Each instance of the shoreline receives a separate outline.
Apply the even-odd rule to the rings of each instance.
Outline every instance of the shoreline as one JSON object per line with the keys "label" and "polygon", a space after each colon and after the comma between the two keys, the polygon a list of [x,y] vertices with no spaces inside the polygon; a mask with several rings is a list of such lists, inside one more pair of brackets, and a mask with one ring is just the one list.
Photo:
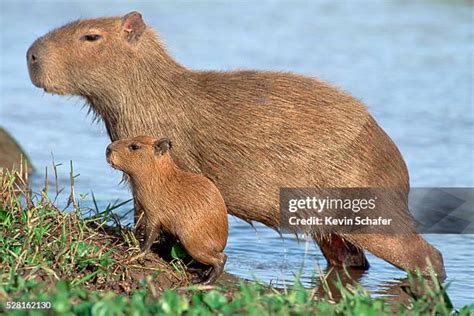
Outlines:
{"label": "shoreline", "polygon": [[[40,302],[49,302],[56,313],[91,311],[99,307],[110,312],[115,309],[120,310],[119,314],[127,314],[138,308],[145,314],[170,311],[177,315],[198,310],[227,315],[254,312],[262,313],[275,312],[283,310],[289,313],[338,313],[351,311],[355,313],[373,313],[390,315],[394,311],[406,311],[410,314],[417,314],[423,311],[437,311],[443,313],[451,313],[455,310],[445,290],[438,282],[409,276],[405,290],[406,302],[392,301],[388,298],[373,297],[364,289],[350,278],[342,283],[332,282],[340,277],[334,274],[332,279],[326,274],[322,275],[320,287],[311,289],[304,288],[298,277],[290,288],[278,289],[224,273],[214,286],[191,285],[193,274],[185,269],[183,259],[176,257],[167,262],[153,252],[138,258],[140,253],[138,241],[132,231],[119,225],[112,227],[107,224],[116,221],[112,207],[86,218],[81,217],[81,208],[74,200],[74,193],[70,197],[71,205],[75,205],[73,211],[67,213],[56,207],[48,198],[46,189],[41,196],[31,194],[25,181],[17,174],[5,173],[0,176],[0,228],[2,261],[0,265],[0,312],[7,312],[13,306],[21,309],[22,305],[11,305],[17,301]],[[465,316],[474,309],[473,305],[461,307]]]}

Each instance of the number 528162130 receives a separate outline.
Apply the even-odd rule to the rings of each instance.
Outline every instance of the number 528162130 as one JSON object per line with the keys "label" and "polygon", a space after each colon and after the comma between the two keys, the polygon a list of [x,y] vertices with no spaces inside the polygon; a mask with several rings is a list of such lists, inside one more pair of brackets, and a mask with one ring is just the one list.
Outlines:
{"label": "number 528162130", "polygon": [[7,301],[5,307],[8,311],[9,308],[10,310],[17,309],[51,309],[52,305],[51,306],[51,302],[47,301]]}

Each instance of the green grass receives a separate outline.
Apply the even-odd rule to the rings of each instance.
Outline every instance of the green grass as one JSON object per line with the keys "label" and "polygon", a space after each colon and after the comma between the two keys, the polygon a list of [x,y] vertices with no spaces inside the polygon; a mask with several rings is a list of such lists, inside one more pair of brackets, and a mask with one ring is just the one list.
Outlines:
{"label": "green grass", "polygon": [[[96,205],[94,209],[81,210],[81,196],[78,201],[74,193],[70,194],[68,211],[60,210],[48,195],[48,184],[41,194],[32,194],[28,188],[27,181],[17,173],[0,172],[0,314],[7,313],[13,315],[41,315],[45,314],[66,315],[76,314],[87,315],[230,315],[241,314],[260,315],[387,315],[393,312],[403,315],[473,315],[474,305],[466,306],[457,311],[453,308],[444,288],[435,279],[425,280],[420,277],[410,277],[410,285],[404,290],[411,298],[403,304],[391,303],[385,298],[374,298],[359,285],[343,286],[341,280],[337,286],[339,293],[337,300],[322,277],[321,284],[328,290],[318,294],[314,289],[305,289],[298,281],[289,289],[276,289],[253,282],[221,283],[213,287],[192,286],[189,282],[193,276],[185,271],[185,265],[175,247],[171,251],[172,262],[167,262],[152,253],[141,259],[134,259],[139,253],[138,241],[130,229],[122,227],[113,212],[117,205],[109,205],[102,213]],[[7,310],[7,301],[51,301],[52,310]],[[71,170],[71,191],[74,192],[74,176]],[[56,187],[56,196],[60,190]]]}

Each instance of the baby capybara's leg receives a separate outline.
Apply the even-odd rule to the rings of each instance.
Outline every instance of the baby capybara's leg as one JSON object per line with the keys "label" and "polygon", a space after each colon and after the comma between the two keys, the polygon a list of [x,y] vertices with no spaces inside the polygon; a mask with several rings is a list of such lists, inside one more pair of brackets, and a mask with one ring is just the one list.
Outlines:
{"label": "baby capybara's leg", "polygon": [[319,237],[315,237],[315,240],[327,261],[329,266],[340,267],[344,266],[357,269],[366,270],[369,268],[369,263],[362,249],[343,239],[339,236],[333,234],[329,236]]}
{"label": "baby capybara's leg", "polygon": [[145,239],[141,249],[144,252],[150,250],[151,246],[155,241],[160,231],[161,227],[160,225],[156,224],[152,224],[147,222],[145,226]]}
{"label": "baby capybara's leg", "polygon": [[399,268],[410,272],[414,272],[419,268],[424,276],[429,276],[429,265],[427,259],[430,262],[437,276],[440,280],[444,280],[446,275],[442,256],[440,252],[423,239],[421,235],[415,234],[355,234],[347,237],[362,247],[375,255]]}
{"label": "baby capybara's leg", "polygon": [[201,283],[205,285],[213,284],[223,272],[224,271],[224,267],[228,256],[223,253],[218,253],[211,264],[212,267],[210,272],[206,279]]}
{"label": "baby capybara's leg", "polygon": [[136,198],[134,198],[134,219],[135,231],[141,233],[145,228],[145,221],[143,208]]}
{"label": "baby capybara's leg", "polygon": [[227,257],[223,252],[218,252],[214,250],[210,249],[205,249],[201,244],[201,248],[193,247],[191,248],[185,244],[183,244],[191,257],[198,262],[211,267],[206,279],[201,283],[206,284],[211,284],[222,274]]}

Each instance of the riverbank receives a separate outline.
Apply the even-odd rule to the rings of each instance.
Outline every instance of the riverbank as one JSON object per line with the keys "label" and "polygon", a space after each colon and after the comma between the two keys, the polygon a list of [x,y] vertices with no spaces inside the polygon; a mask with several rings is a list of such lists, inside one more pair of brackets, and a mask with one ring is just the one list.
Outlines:
{"label": "riverbank", "polygon": [[[160,256],[153,252],[139,259],[139,243],[130,229],[122,226],[113,211],[119,205],[111,205],[104,210],[92,209],[81,209],[81,198],[74,195],[74,176],[71,177],[71,187],[68,206],[65,211],[58,208],[54,202],[60,190],[46,186],[42,193],[34,194],[28,191],[28,183],[18,175],[3,172],[0,176],[0,313],[11,312],[10,308],[28,308],[24,303],[15,304],[10,302],[40,302],[30,308],[49,305],[55,314],[96,314],[103,313],[112,315],[131,314],[143,315],[152,314],[233,314],[238,313],[266,314],[287,313],[310,314],[316,313],[333,314],[389,314],[395,310],[409,314],[431,313],[446,314],[455,312],[443,288],[436,282],[430,286],[424,281],[405,290],[413,297],[406,305],[391,305],[385,298],[373,298],[360,286],[339,287],[340,294],[337,299],[329,290],[322,294],[310,289],[306,289],[297,281],[291,289],[276,289],[251,282],[245,282],[227,274],[220,278],[216,285],[203,287],[190,284],[196,275],[189,273],[185,267],[187,260],[175,245],[165,252],[160,251]],[[474,309],[466,306],[461,309],[460,314],[467,315]]]}

